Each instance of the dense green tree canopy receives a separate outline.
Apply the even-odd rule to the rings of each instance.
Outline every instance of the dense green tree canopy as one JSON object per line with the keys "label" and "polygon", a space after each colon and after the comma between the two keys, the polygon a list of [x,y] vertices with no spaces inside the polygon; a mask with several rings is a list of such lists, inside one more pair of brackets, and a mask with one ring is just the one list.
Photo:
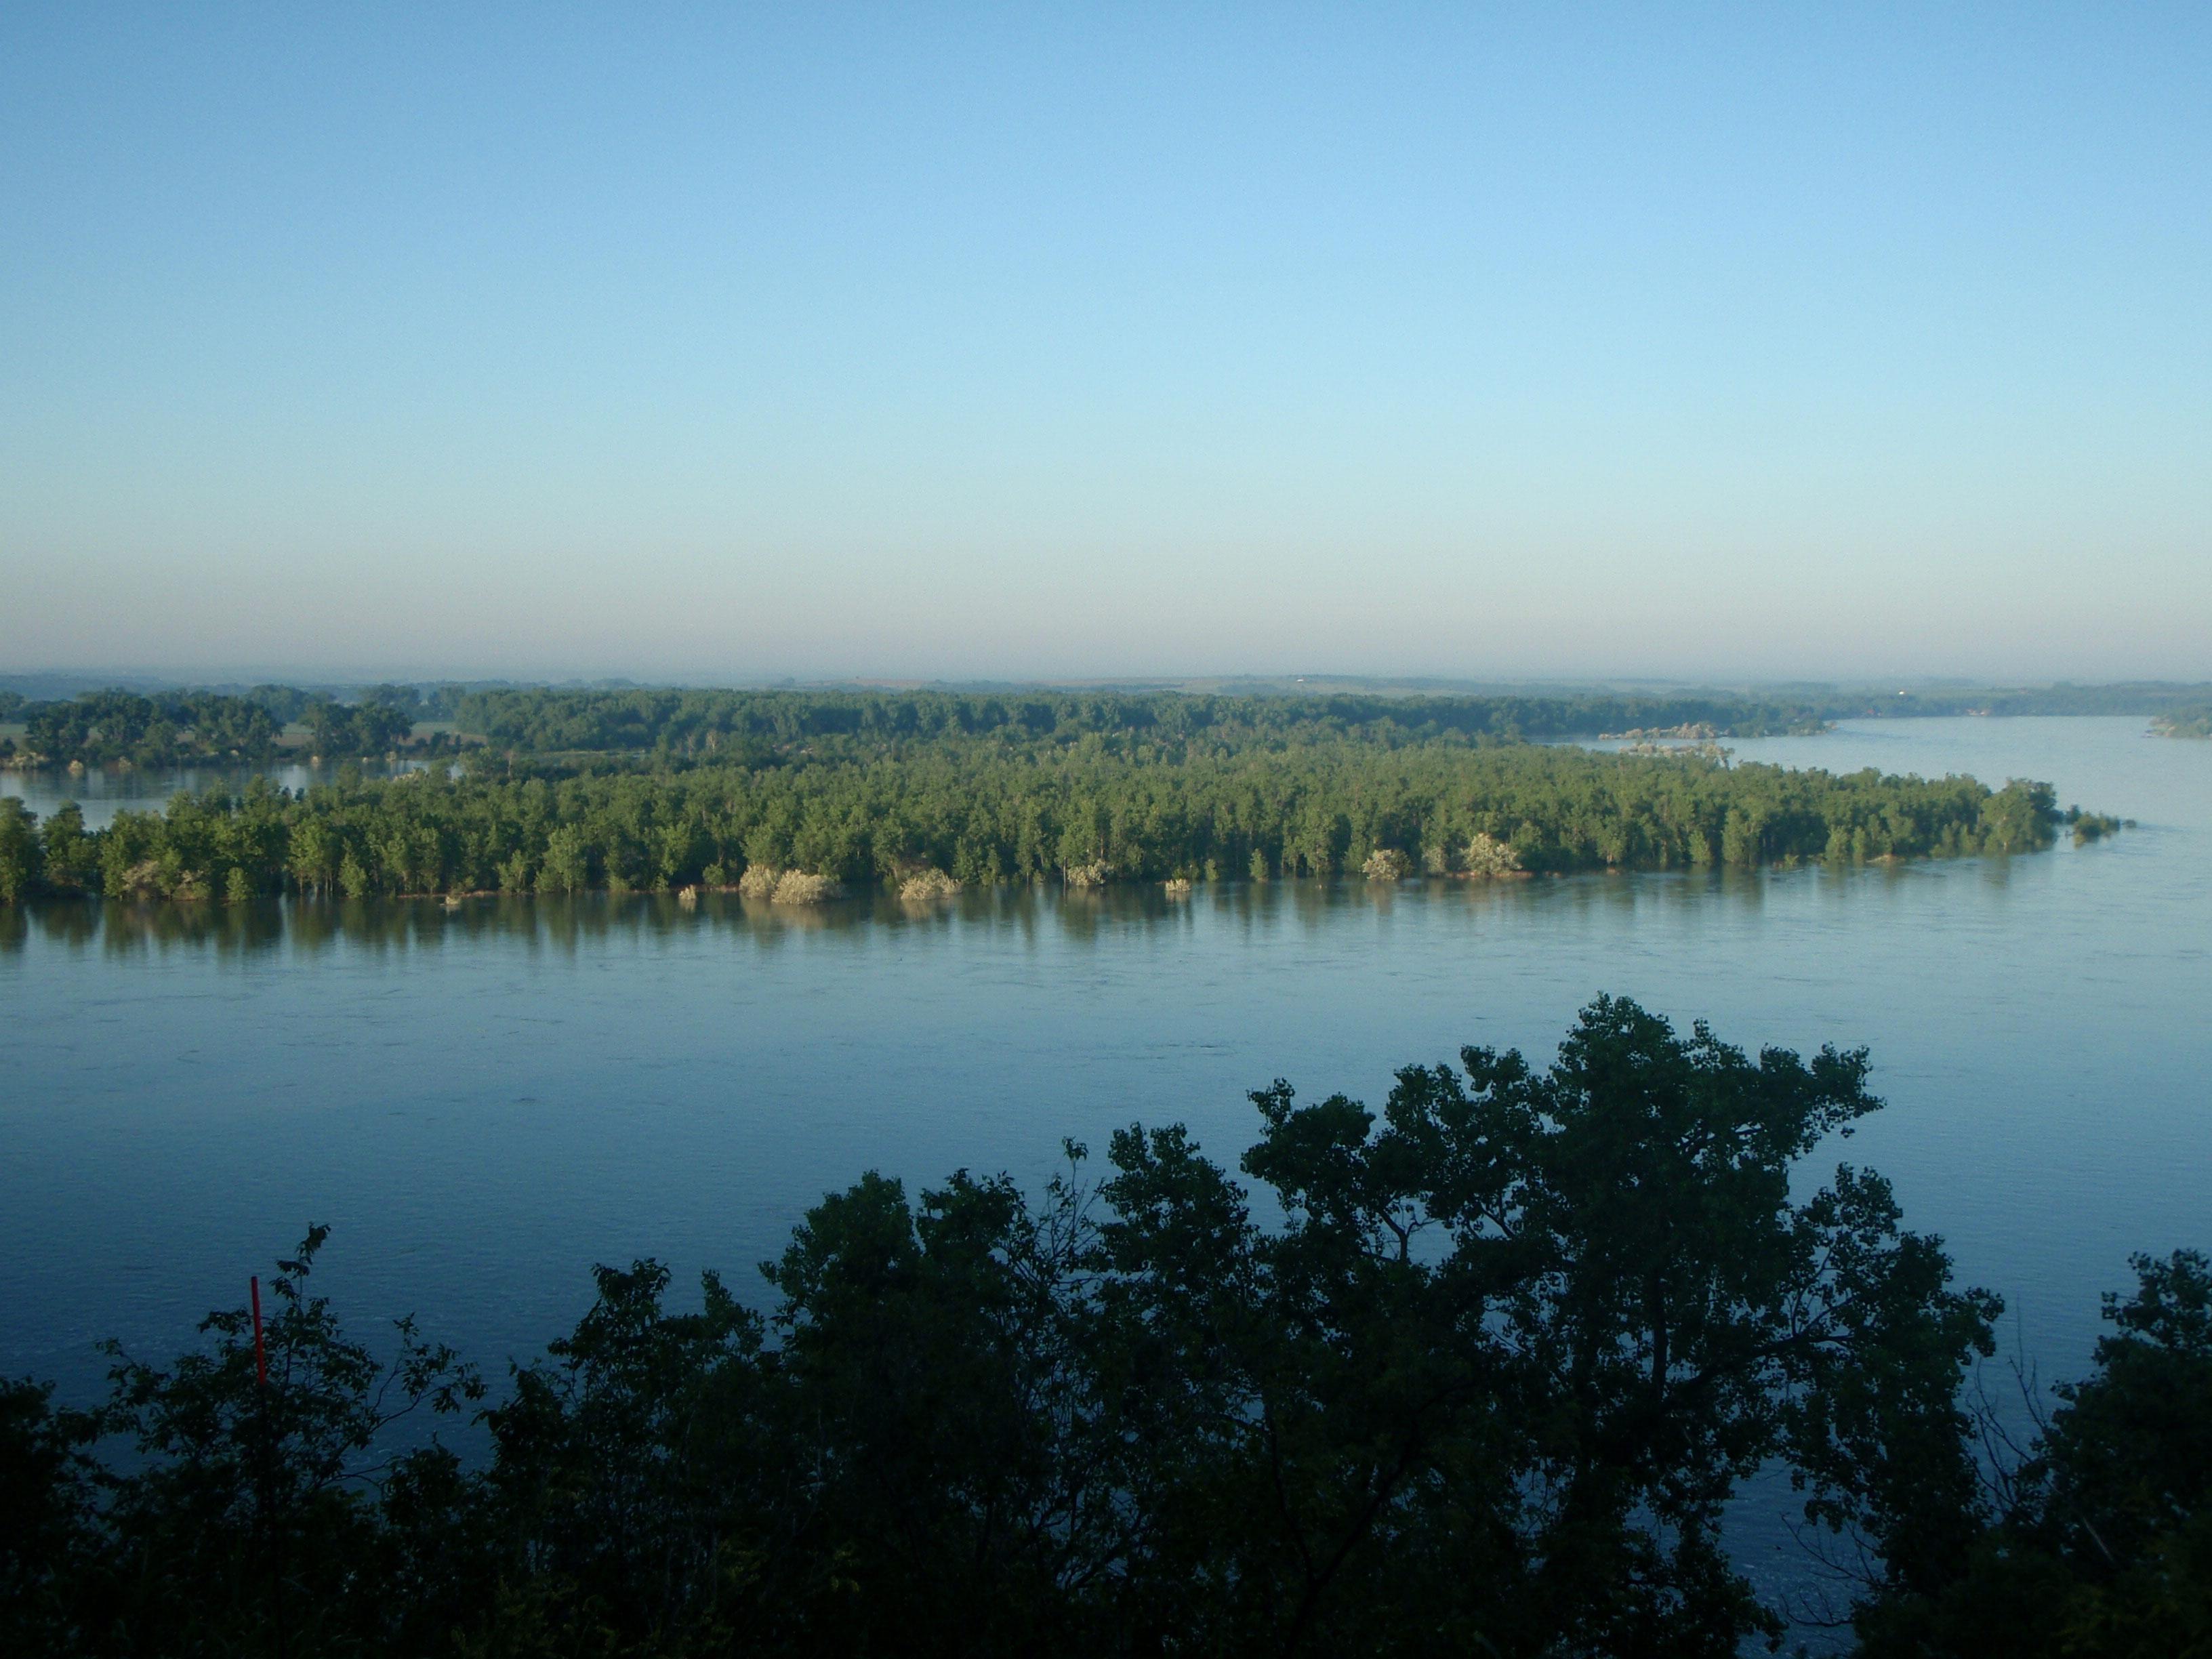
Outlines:
{"label": "dense green tree canopy", "polygon": [[413,722],[410,713],[393,702],[372,696],[349,706],[326,700],[313,702],[303,713],[313,752],[328,757],[382,755],[400,746],[409,738]]}
{"label": "dense green tree canopy", "polygon": [[44,763],[173,765],[196,762],[262,763],[276,755],[283,726],[294,720],[307,725],[313,750],[334,758],[380,755],[408,743],[415,720],[434,718],[434,700],[425,700],[413,687],[374,686],[351,704],[319,694],[270,684],[238,696],[210,691],[166,691],[146,695],[116,690],[87,693],[73,699],[25,703],[19,698],[10,718],[20,716],[26,728],[21,750]]}
{"label": "dense green tree canopy", "polygon": [[[804,754],[768,763],[544,775],[495,763],[457,781],[428,772],[380,782],[346,777],[295,796],[258,782],[239,795],[177,796],[164,814],[124,812],[96,836],[70,823],[0,844],[13,890],[186,898],[299,891],[350,894],[656,889],[736,884],[749,869],[803,871],[847,884],[898,884],[922,868],[972,884],[1357,873],[1370,867],[1486,875],[2028,851],[2050,844],[2057,814],[2047,787],[1806,771],[1538,746],[1432,742],[1394,748],[1353,738],[1164,757],[1147,744],[1091,737],[1067,749],[1001,750],[994,743],[945,740],[878,759]],[[64,859],[40,844],[58,834],[70,850]]]}
{"label": "dense green tree canopy", "polygon": [[191,759],[260,760],[272,754],[280,727],[266,709],[251,699],[210,693],[176,692],[145,696],[120,690],[88,694],[70,701],[28,704],[21,709],[27,751],[53,762],[81,761],[92,763],[126,761],[143,765],[172,764]]}

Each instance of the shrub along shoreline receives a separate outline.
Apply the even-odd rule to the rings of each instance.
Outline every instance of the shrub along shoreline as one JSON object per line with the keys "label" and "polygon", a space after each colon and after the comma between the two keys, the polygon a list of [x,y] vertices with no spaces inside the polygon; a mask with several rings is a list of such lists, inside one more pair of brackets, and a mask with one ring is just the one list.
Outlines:
{"label": "shrub along shoreline", "polygon": [[374,781],[345,767],[334,781],[293,793],[259,780],[240,793],[179,794],[162,812],[121,812],[106,830],[88,830],[70,805],[38,822],[13,800],[0,800],[0,901],[43,895],[234,901],[279,894],[374,896],[738,888],[759,871],[819,878],[792,886],[818,898],[839,888],[1170,882],[1351,874],[1483,877],[2021,853],[2050,847],[2063,822],[2049,785],[2016,781],[1994,790],[1971,777],[1923,778],[1728,764],[1725,757],[1618,755],[1562,747],[1437,741],[1395,747],[1352,737],[1263,747],[1161,752],[1094,739],[1039,752],[946,743],[870,756],[798,755],[757,765],[666,763],[586,771],[494,762],[459,778],[424,773]]}

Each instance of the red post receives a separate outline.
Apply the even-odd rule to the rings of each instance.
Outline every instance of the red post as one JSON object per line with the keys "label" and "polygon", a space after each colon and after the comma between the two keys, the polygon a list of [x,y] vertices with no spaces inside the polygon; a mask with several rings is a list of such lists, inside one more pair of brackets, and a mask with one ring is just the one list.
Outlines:
{"label": "red post", "polygon": [[254,1347],[257,1366],[258,1386],[265,1391],[267,1382],[267,1364],[264,1341],[261,1304],[258,1275],[250,1279]]}

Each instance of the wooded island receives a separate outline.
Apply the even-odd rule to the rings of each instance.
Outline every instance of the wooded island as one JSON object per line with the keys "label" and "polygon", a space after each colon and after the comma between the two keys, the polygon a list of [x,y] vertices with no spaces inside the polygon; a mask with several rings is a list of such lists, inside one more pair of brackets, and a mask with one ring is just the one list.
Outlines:
{"label": "wooded island", "polygon": [[363,896],[732,888],[787,902],[873,884],[927,895],[1003,883],[1183,882],[1337,875],[1497,878],[1612,868],[1653,869],[2033,851],[2051,843],[2063,820],[2049,786],[1732,765],[1724,753],[1616,754],[1527,742],[1526,734],[1576,722],[1607,728],[1711,718],[1716,708],[1606,701],[1549,706],[1482,699],[1314,699],[769,693],[545,693],[464,697],[460,720],[484,736],[458,763],[375,780],[352,767],[296,793],[259,779],[240,792],[176,796],[163,812],[125,811],[99,831],[66,805],[39,824],[15,802],[0,803],[0,893],[237,900],[283,893]]}

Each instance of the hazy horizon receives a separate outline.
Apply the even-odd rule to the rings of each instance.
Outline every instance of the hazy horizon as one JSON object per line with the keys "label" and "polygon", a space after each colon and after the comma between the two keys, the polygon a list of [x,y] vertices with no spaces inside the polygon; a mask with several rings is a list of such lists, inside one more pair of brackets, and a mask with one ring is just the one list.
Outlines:
{"label": "hazy horizon", "polygon": [[9,12],[1,22],[0,672],[138,672],[183,679],[1055,680],[1295,674],[1674,682],[2212,679],[2211,13],[2183,5],[1814,15],[1747,9],[1046,10],[210,12],[98,5]]}
{"label": "hazy horizon", "polygon": [[72,690],[35,691],[34,696],[76,696],[93,690],[248,689],[258,685],[366,690],[382,684],[576,689],[951,691],[1090,690],[1275,693],[1308,684],[1318,693],[1386,694],[1399,690],[1441,695],[1563,695],[1583,692],[1806,694],[1906,691],[1919,693],[2140,686],[2191,691],[2212,689],[2212,681],[2148,676],[2088,678],[2049,676],[2000,679],[1940,673],[1793,678],[1721,675],[1533,675],[1510,677],[1314,672],[993,677],[848,675],[657,676],[618,673],[506,675],[467,672],[395,673],[255,667],[200,670],[59,667],[25,670],[0,667],[0,691],[42,682]]}

